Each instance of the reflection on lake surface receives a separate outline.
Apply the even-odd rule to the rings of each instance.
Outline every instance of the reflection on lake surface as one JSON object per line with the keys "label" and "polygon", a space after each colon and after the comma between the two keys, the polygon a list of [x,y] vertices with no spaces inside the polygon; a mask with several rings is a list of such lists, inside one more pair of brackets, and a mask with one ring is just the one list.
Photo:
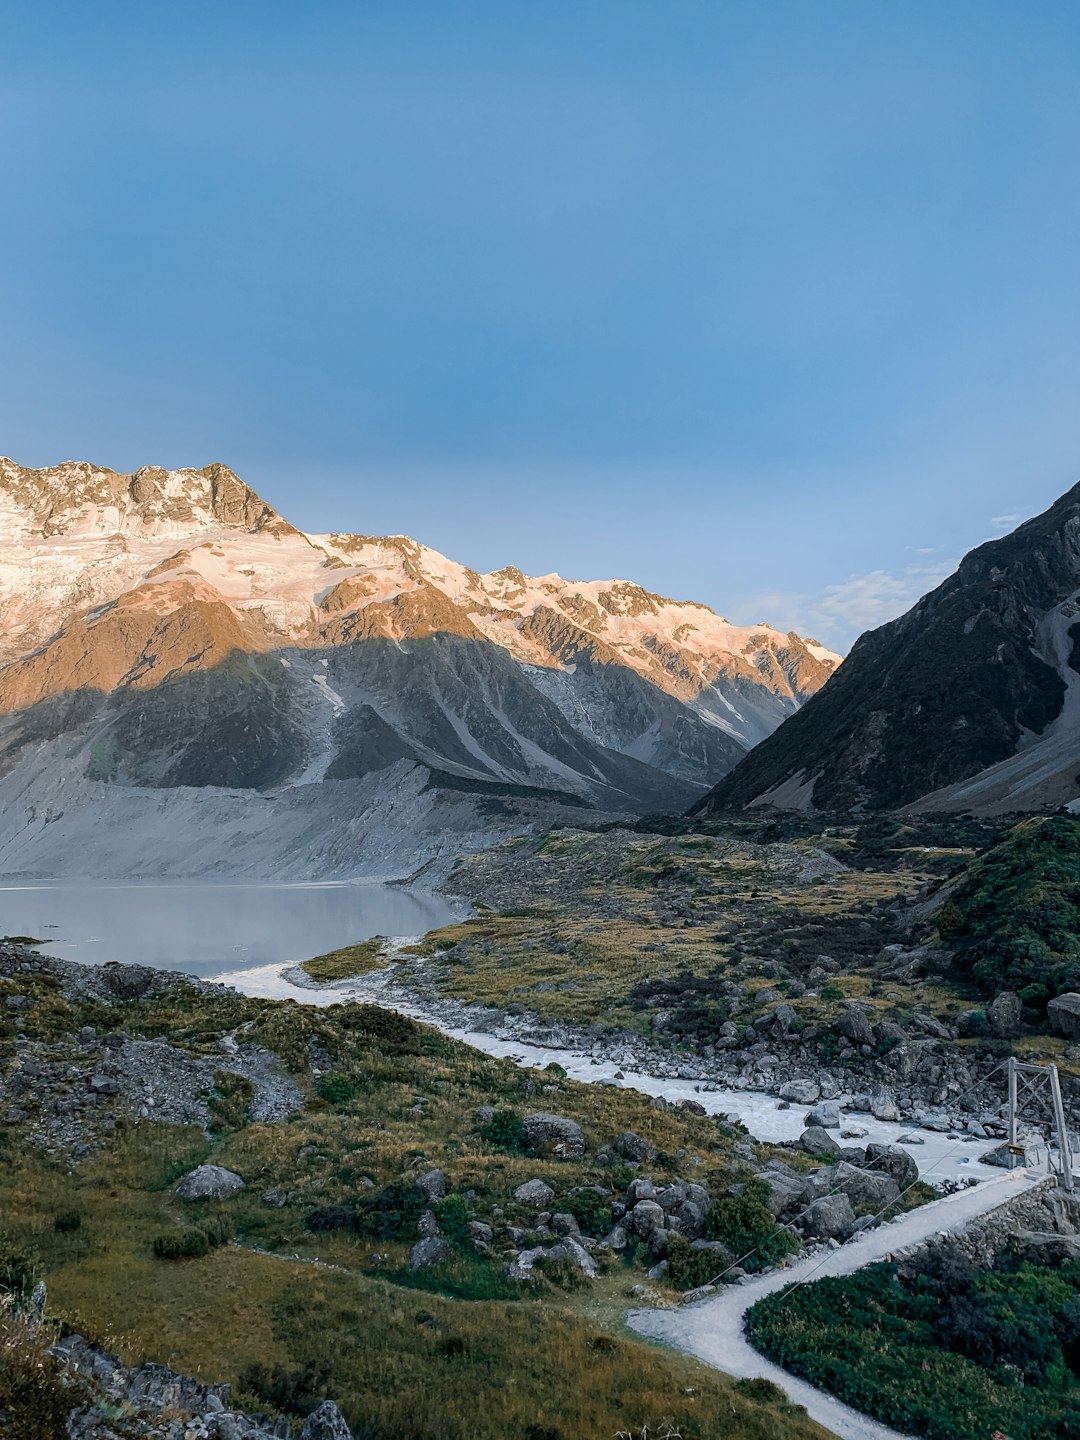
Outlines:
{"label": "reflection on lake surface", "polygon": [[295,962],[377,934],[416,935],[446,923],[454,916],[449,903],[421,892],[375,884],[350,884],[60,883],[0,885],[0,936],[23,935],[47,941],[46,952],[91,965],[117,961],[182,971],[203,977],[280,962]]}

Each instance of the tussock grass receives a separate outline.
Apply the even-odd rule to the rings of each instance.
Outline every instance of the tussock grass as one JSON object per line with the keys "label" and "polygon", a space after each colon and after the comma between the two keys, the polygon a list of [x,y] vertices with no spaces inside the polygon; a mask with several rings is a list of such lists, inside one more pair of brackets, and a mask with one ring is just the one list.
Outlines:
{"label": "tussock grass", "polygon": [[[808,1440],[823,1433],[785,1406],[756,1403],[698,1364],[622,1337],[610,1342],[575,1310],[591,1303],[589,1290],[567,1294],[543,1282],[508,1301],[500,1272],[506,1256],[460,1256],[414,1288],[398,1283],[408,1262],[409,1239],[377,1240],[346,1230],[311,1233],[305,1223],[316,1207],[346,1205],[376,1188],[404,1184],[437,1165],[471,1218],[530,1223],[511,1195],[523,1180],[544,1177],[564,1200],[575,1186],[602,1184],[613,1194],[627,1184],[631,1170],[594,1164],[595,1149],[628,1128],[648,1137],[661,1153],[649,1170],[659,1179],[681,1176],[729,1183],[730,1143],[712,1119],[654,1109],[643,1095],[577,1084],[485,1057],[410,1021],[354,1004],[324,1010],[183,990],[109,1007],[69,1002],[47,985],[32,985],[42,1003],[26,1013],[27,1029],[60,1044],[83,1025],[180,1038],[195,1050],[209,1050],[221,1028],[276,1048],[309,1091],[311,1046],[352,1082],[352,1094],[340,1103],[313,1102],[284,1124],[252,1124],[242,1094],[228,1095],[224,1123],[208,1137],[197,1128],[121,1119],[104,1147],[72,1168],[11,1136],[0,1169],[0,1212],[14,1239],[38,1253],[54,1315],[132,1363],[153,1359],[202,1378],[239,1384],[253,1364],[322,1374],[359,1436],[390,1435],[406,1440],[501,1440],[510,1435],[568,1440],[670,1421],[687,1437],[722,1440]],[[579,1120],[589,1141],[585,1160],[535,1159],[496,1151],[479,1137],[476,1110],[482,1103],[515,1110],[552,1109]],[[248,1188],[226,1202],[181,1202],[174,1193],[179,1176],[207,1159],[239,1172]],[[182,1258],[157,1259],[153,1250],[200,1249],[161,1241],[194,1230],[237,1239]],[[286,1189],[290,1199],[279,1209],[261,1203],[270,1188]],[[77,1210],[78,1227],[56,1223]]]}
{"label": "tussock grass", "polygon": [[334,950],[305,961],[301,967],[312,979],[321,982],[332,982],[365,974],[378,967],[385,938],[377,935],[371,939]]}

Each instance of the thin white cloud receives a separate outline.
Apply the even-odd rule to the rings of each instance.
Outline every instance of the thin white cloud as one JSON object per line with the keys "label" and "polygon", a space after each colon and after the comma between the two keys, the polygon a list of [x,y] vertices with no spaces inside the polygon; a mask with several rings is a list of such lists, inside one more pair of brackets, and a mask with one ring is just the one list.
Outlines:
{"label": "thin white cloud", "polygon": [[1003,530],[1011,529],[1018,525],[1028,517],[1022,513],[1017,513],[1013,514],[1008,514],[998,515],[991,517],[992,524]]}
{"label": "thin white cloud", "polygon": [[785,629],[792,628],[844,653],[861,633],[879,626],[901,615],[955,570],[957,562],[951,558],[943,558],[932,563],[921,563],[896,571],[878,570],[850,576],[847,580],[826,587],[822,594],[814,596],[777,592],[758,594],[739,606],[737,613],[743,623],[752,623],[769,614],[773,623]]}

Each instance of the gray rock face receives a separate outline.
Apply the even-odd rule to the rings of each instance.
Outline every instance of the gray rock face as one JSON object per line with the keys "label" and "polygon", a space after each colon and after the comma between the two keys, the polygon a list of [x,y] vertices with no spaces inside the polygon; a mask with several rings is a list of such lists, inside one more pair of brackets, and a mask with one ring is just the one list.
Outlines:
{"label": "gray rock face", "polygon": [[414,1182],[431,1203],[446,1197],[446,1175],[439,1169],[433,1169],[419,1176]]}
{"label": "gray rock face", "polygon": [[878,1086],[871,1095],[871,1112],[878,1120],[894,1122],[900,1119],[899,1110],[894,1093],[888,1086]]}
{"label": "gray rock face", "polygon": [[809,1238],[825,1240],[841,1235],[854,1224],[855,1218],[851,1201],[845,1193],[822,1197],[812,1202],[806,1211],[802,1221],[802,1228]]}
{"label": "gray rock face", "polygon": [[987,1018],[991,1032],[996,1037],[1006,1039],[1015,1038],[1020,1034],[1022,1014],[1022,1000],[1014,991],[1004,991],[999,993],[987,1008]]}
{"label": "gray rock face", "polygon": [[827,1130],[818,1125],[810,1125],[803,1131],[799,1141],[800,1148],[812,1155],[830,1156],[838,1153],[840,1148],[837,1142]]}
{"label": "gray rock face", "polygon": [[1055,1031],[1070,1040],[1080,1039],[1080,992],[1067,992],[1050,1000],[1047,1006],[1047,1014],[1051,1025]]}
{"label": "gray rock face", "polygon": [[835,1170],[835,1182],[850,1199],[853,1205],[865,1208],[870,1207],[877,1210],[894,1203],[899,1197],[899,1186],[891,1175],[866,1170],[841,1162]]}
{"label": "gray rock face", "polygon": [[206,1164],[198,1167],[186,1175],[177,1186],[175,1192],[180,1199],[188,1200],[226,1198],[246,1188],[245,1183],[239,1175],[218,1165]]}
{"label": "gray rock face", "polygon": [[537,1112],[524,1117],[523,1123],[526,1145],[531,1151],[580,1158],[585,1154],[585,1139],[580,1125],[575,1120],[549,1113]]}
{"label": "gray rock face", "polygon": [[894,1146],[872,1143],[866,1146],[866,1156],[867,1168],[890,1176],[902,1190],[918,1179],[918,1164],[904,1149]]}
{"label": "gray rock face", "polygon": [[801,1079],[797,1079],[784,1084],[779,1093],[782,1100],[801,1105],[814,1105],[820,1097],[820,1087],[816,1081]]}
{"label": "gray rock face", "polygon": [[614,1142],[613,1148],[626,1159],[641,1162],[648,1162],[657,1154],[656,1149],[650,1142],[634,1132],[627,1131],[620,1135]]}
{"label": "gray rock face", "polygon": [[807,1127],[814,1127],[824,1129],[840,1129],[840,1115],[839,1108],[834,1102],[824,1101],[814,1106],[806,1115],[804,1122]]}
{"label": "gray rock face", "polygon": [[313,1412],[306,1419],[300,1433],[300,1440],[353,1440],[352,1433],[335,1402],[327,1399]]}
{"label": "gray rock face", "polygon": [[1021,1231],[1016,1234],[1016,1243],[1025,1255],[1043,1265],[1057,1266],[1072,1260],[1080,1259],[1080,1236],[1059,1234],[1052,1232],[1041,1232]]}
{"label": "gray rock face", "polygon": [[665,1213],[660,1205],[651,1200],[641,1200],[634,1207],[628,1218],[628,1224],[641,1239],[646,1240],[656,1231],[664,1229]]}
{"label": "gray rock face", "polygon": [[553,1198],[555,1193],[552,1187],[539,1178],[524,1183],[514,1190],[513,1196],[518,1202],[540,1210],[546,1207]]}
{"label": "gray rock face", "polygon": [[410,1268],[415,1271],[436,1265],[448,1259],[451,1253],[450,1243],[442,1236],[428,1236],[415,1243],[410,1252]]}
{"label": "gray rock face", "polygon": [[847,1010],[834,1022],[833,1027],[836,1032],[856,1045],[872,1045],[874,1041],[873,1031],[865,1013],[859,1006],[853,1006]]}

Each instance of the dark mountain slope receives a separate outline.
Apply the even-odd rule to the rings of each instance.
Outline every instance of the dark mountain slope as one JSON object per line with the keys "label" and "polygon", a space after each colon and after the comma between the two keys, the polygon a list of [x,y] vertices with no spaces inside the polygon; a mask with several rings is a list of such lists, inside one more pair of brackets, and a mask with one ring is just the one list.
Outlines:
{"label": "dark mountain slope", "polygon": [[699,814],[770,803],[780,808],[838,811],[916,806],[932,792],[966,781],[1021,754],[1033,756],[1024,773],[1036,774],[1039,747],[1054,748],[1054,766],[1043,765],[1045,783],[1018,788],[1003,771],[991,797],[975,785],[956,808],[1028,808],[1067,801],[1078,793],[1071,755],[1080,763],[1080,732],[1065,701],[1080,678],[1069,664],[1080,648],[1080,615],[1070,603],[1080,587],[1080,484],[1043,513],[1004,538],[984,544],[966,556],[956,573],[900,618],[861,637],[845,663],[816,696],[746,757],[696,808]]}

